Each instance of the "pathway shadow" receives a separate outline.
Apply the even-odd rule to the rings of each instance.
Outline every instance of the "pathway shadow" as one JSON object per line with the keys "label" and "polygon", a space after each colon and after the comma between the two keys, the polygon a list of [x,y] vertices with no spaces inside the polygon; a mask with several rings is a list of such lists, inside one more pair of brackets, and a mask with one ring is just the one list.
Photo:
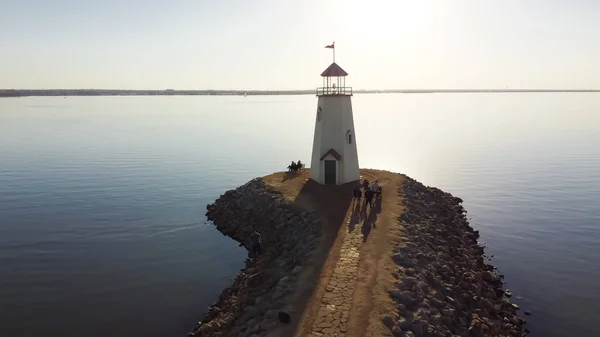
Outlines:
{"label": "pathway shadow", "polygon": [[[333,272],[334,266],[325,265],[329,256],[334,258],[329,261],[337,261],[339,257],[330,254],[339,255],[339,247],[334,247],[338,233],[345,224],[346,216],[353,200],[353,189],[357,182],[348,183],[343,185],[321,185],[308,178],[292,204],[303,209],[311,209],[322,216],[322,243],[319,248],[315,249],[313,261],[310,266],[311,271],[302,282],[298,300],[294,305],[294,312],[289,331],[295,332],[291,336],[304,329],[308,328],[305,335],[309,335],[311,327],[304,327],[299,325],[302,315],[309,318],[308,322],[314,321],[318,312],[319,306],[308,308],[308,304],[315,292],[320,291],[315,295],[320,298],[322,290],[317,287],[321,275]],[[356,209],[360,209],[360,203],[353,208],[354,214]],[[349,227],[357,225],[351,221]]]}
{"label": "pathway shadow", "polygon": [[354,202],[353,208],[349,224],[348,225],[348,232],[352,232],[355,228],[355,226],[359,223],[361,219],[361,214],[360,216],[361,210],[361,206],[360,202]]}
{"label": "pathway shadow", "polygon": [[366,241],[372,229],[376,227],[377,214],[376,209],[372,208],[370,209],[369,210],[368,215],[364,222],[362,227],[363,241]]}
{"label": "pathway shadow", "polygon": [[379,198],[374,201],[374,209],[377,214],[381,213],[382,209],[383,197],[383,193]]}
{"label": "pathway shadow", "polygon": [[364,221],[366,218],[367,212],[367,208],[366,203],[363,202],[361,208],[360,212],[359,213],[359,222]]}

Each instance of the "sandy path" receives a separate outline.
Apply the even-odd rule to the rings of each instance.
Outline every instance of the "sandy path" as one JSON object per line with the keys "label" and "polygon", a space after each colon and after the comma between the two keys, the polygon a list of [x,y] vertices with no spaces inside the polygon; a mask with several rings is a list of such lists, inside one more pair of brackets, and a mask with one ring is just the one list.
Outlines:
{"label": "sandy path", "polygon": [[[393,248],[393,244],[399,240],[401,229],[397,219],[402,209],[400,196],[397,191],[403,176],[387,172],[372,170],[361,170],[362,175],[372,182],[375,175],[379,180],[379,184],[384,188],[381,201],[374,204],[373,208],[352,202],[348,207],[346,215],[341,222],[328,225],[339,230],[333,242],[329,242],[330,250],[319,275],[312,296],[306,304],[300,323],[296,326],[296,336],[332,336],[336,332],[340,337],[349,336],[391,336],[391,332],[381,324],[381,320],[385,315],[394,312],[394,305],[387,292],[391,288],[394,281],[392,274],[394,266],[390,258]],[[324,214],[333,207],[330,200],[317,206]],[[351,193],[349,188],[345,193]]]}

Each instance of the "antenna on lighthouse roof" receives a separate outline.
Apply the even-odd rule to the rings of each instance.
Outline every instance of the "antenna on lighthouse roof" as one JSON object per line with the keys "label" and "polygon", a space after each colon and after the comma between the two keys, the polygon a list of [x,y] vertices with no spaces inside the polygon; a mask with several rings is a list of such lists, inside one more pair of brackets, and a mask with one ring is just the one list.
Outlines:
{"label": "antenna on lighthouse roof", "polygon": [[325,48],[328,48],[333,50],[333,61],[335,64],[335,42],[334,42],[330,45],[326,45]]}

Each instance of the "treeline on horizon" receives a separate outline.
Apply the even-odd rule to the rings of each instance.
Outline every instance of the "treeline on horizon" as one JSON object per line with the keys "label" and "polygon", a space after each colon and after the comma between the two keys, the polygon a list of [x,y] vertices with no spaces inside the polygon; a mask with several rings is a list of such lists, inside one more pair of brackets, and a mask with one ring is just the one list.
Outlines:
{"label": "treeline on horizon", "polygon": [[[316,94],[316,90],[176,90],[172,89],[160,90],[132,90],[110,89],[0,89],[0,97],[50,96],[147,96],[180,95],[299,95]],[[582,90],[572,89],[395,89],[373,90],[363,89],[365,90],[353,90],[353,93],[468,93],[519,92],[600,92],[600,90],[594,89]]]}
{"label": "treeline on horizon", "polygon": [[174,90],[170,89],[164,90],[134,90],[112,89],[0,89],[0,97],[42,96],[126,96],[130,95],[133,96],[138,95],[142,96],[161,95],[244,95],[259,94],[263,95],[286,94],[310,94],[316,92],[313,90],[254,90],[250,91],[234,90]]}

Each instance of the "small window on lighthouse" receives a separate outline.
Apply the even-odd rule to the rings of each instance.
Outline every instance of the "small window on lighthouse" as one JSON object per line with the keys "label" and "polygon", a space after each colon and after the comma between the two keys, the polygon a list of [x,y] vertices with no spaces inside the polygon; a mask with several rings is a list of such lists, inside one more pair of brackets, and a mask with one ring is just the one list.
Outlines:
{"label": "small window on lighthouse", "polygon": [[320,121],[321,119],[321,107],[318,107],[317,116],[317,120]]}
{"label": "small window on lighthouse", "polygon": [[348,134],[348,144],[352,144],[352,134]]}

